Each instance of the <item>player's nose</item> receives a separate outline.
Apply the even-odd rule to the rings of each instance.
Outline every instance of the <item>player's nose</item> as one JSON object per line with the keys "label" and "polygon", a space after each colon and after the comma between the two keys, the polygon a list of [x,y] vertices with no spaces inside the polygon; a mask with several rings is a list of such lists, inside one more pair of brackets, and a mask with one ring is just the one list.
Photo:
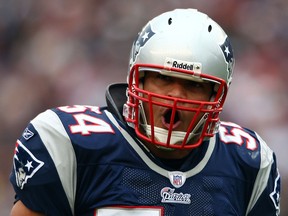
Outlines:
{"label": "player's nose", "polygon": [[169,87],[169,91],[167,92],[167,96],[172,97],[180,98],[185,99],[187,95],[186,96],[186,91],[185,87],[182,82],[176,81],[174,81]]}

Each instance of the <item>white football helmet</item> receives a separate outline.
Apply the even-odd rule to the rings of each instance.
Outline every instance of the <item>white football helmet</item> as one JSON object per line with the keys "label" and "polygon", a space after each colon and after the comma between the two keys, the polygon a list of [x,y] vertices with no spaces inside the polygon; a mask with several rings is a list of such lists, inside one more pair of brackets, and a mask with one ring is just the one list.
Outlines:
{"label": "white football helmet", "polygon": [[[162,14],[149,21],[138,35],[132,46],[130,57],[129,71],[127,79],[128,84],[127,93],[127,101],[123,108],[123,115],[129,126],[133,127],[138,137],[143,140],[150,142],[158,146],[170,149],[186,149],[198,147],[203,141],[206,138],[212,137],[218,130],[219,120],[219,115],[222,109],[232,77],[234,62],[232,47],[226,34],[219,25],[205,14],[197,11],[196,9],[178,9]],[[169,97],[149,92],[143,89],[143,78],[146,71],[150,71],[164,75],[201,82],[212,82],[214,87],[214,92],[209,101],[198,101]],[[182,110],[192,112],[195,114],[187,131],[173,131],[173,125],[178,117],[177,113]],[[170,127],[167,129],[156,127],[153,122],[153,107],[160,106],[165,107],[170,110],[165,118]],[[149,112],[143,110],[143,103],[148,103],[150,108]],[[159,98],[164,99],[168,102],[159,102]],[[147,115],[152,121],[147,123]],[[183,104],[188,104],[192,106],[183,106]]]}

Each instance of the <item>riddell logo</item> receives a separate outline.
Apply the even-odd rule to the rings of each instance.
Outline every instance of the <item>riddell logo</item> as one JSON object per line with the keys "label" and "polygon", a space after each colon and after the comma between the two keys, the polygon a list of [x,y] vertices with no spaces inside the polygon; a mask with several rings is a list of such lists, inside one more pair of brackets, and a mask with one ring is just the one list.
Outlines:
{"label": "riddell logo", "polygon": [[184,62],[180,63],[176,62],[178,61],[173,61],[172,67],[177,68],[188,70],[189,70],[193,71],[194,67],[194,65],[192,64],[182,63]]}

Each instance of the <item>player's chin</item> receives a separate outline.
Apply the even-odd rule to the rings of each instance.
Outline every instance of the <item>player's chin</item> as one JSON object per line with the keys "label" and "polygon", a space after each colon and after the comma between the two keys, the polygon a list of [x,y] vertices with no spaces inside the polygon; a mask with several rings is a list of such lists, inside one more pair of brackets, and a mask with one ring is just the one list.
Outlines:
{"label": "player's chin", "polygon": [[188,149],[184,148],[181,148],[181,147],[183,144],[183,142],[181,141],[178,142],[173,144],[170,144],[170,147],[167,146],[155,145],[158,149],[169,152],[178,151],[184,151]]}
{"label": "player's chin", "polygon": [[157,145],[156,146],[157,148],[164,151],[171,152],[176,150],[176,148],[171,148],[163,146]]}

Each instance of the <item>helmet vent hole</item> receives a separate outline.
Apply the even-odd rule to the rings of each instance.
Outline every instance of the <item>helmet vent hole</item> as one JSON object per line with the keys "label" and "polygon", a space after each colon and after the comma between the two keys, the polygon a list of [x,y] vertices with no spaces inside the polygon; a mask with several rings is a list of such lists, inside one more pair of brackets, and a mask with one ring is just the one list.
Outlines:
{"label": "helmet vent hole", "polygon": [[208,32],[211,32],[212,30],[212,26],[210,24],[208,27]]}
{"label": "helmet vent hole", "polygon": [[168,20],[168,24],[171,25],[172,23],[172,18],[169,18]]}

